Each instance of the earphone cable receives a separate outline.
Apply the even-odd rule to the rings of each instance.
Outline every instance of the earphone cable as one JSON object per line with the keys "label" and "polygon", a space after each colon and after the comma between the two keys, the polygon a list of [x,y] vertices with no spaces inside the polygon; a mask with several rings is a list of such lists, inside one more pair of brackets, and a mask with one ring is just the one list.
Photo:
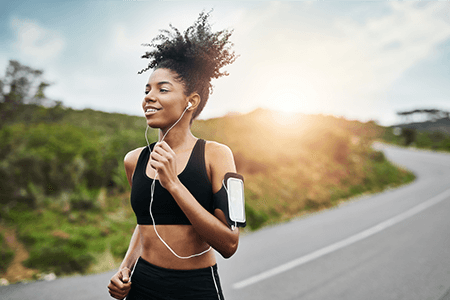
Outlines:
{"label": "earphone cable", "polygon": [[[159,234],[157,230],[154,218],[152,212],[152,207],[154,196],[155,185],[158,174],[156,170],[155,169],[155,173],[151,187],[151,196],[149,208],[149,212],[151,217],[154,230],[156,234],[160,240],[167,248],[167,249],[171,251],[174,256],[181,259],[188,259],[200,256],[210,251],[212,248],[210,245],[208,249],[207,249],[199,253],[194,254],[187,256],[181,256],[176,253],[162,238]],[[189,105],[183,112],[179,119],[167,130],[160,142],[162,142],[171,129],[180,121],[189,107]],[[147,126],[145,133],[145,138],[147,142],[148,148],[151,154],[151,150],[149,142],[147,136],[147,134],[149,126]]]}

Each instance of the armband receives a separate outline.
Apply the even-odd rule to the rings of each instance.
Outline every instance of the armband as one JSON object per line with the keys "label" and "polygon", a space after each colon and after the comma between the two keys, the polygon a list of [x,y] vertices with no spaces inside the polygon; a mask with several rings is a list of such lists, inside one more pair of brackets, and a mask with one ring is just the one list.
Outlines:
{"label": "armband", "polygon": [[224,179],[222,183],[222,188],[218,192],[213,195],[214,208],[222,210],[227,220],[228,226],[242,227],[246,227],[245,208],[244,183],[243,176],[239,174],[235,173],[225,173]]}

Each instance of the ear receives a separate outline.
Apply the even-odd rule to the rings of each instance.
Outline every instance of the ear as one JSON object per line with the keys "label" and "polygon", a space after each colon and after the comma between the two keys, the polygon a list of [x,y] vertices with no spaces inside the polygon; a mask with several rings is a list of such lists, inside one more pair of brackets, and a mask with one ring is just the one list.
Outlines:
{"label": "ear", "polygon": [[194,112],[200,103],[201,99],[199,94],[195,92],[194,92],[187,98],[188,102],[192,105],[187,109]]}

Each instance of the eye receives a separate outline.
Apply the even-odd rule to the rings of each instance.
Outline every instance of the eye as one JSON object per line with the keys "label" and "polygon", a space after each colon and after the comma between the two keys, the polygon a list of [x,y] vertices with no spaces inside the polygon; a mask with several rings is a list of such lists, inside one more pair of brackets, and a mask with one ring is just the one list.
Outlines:
{"label": "eye", "polygon": [[169,92],[169,90],[165,88],[161,88],[160,91],[161,93],[165,93]]}
{"label": "eye", "polygon": [[146,90],[144,92],[146,96],[150,91],[148,90]]}

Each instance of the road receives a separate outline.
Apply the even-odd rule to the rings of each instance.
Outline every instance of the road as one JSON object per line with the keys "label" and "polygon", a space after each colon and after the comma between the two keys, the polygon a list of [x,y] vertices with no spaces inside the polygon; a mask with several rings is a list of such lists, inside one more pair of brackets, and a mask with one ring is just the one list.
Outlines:
{"label": "road", "polygon": [[[300,299],[387,300],[391,299],[424,300],[450,300],[450,155],[423,151],[402,149],[376,143],[375,147],[384,151],[389,160],[414,172],[418,178],[413,183],[375,195],[361,197],[338,207],[272,227],[265,228],[241,238],[238,251],[231,259],[225,260],[218,256],[219,270],[226,300],[275,299],[279,300]],[[63,278],[48,282],[37,282],[0,287],[0,299],[48,299],[78,299],[110,299],[106,287],[112,272],[90,276]]]}

